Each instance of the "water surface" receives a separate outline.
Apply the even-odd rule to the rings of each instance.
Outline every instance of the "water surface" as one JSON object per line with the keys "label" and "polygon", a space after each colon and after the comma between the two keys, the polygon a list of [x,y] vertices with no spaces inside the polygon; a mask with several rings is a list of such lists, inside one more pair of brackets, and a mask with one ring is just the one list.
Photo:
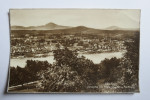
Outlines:
{"label": "water surface", "polygon": [[[92,60],[95,64],[98,64],[99,63],[106,58],[109,59],[113,57],[119,58],[123,57],[123,52],[113,52],[109,53],[104,53],[90,54],[79,54],[79,56],[83,55],[84,56],[88,59]],[[34,60],[45,61],[49,61],[47,62],[51,63],[55,62],[54,58],[55,57],[51,55],[51,56],[39,58],[29,57],[31,58],[12,58],[10,61],[10,66],[13,67],[11,66],[15,67],[19,66],[23,68],[24,67],[25,67],[27,59],[28,60]]]}

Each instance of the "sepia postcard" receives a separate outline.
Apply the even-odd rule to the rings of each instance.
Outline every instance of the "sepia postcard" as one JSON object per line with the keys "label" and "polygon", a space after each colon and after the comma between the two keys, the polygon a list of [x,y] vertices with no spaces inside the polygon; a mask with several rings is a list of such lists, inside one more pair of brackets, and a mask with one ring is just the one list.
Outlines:
{"label": "sepia postcard", "polygon": [[140,9],[11,9],[9,13],[10,19],[10,60],[9,75],[7,92],[10,93],[139,93],[139,57],[140,23]]}

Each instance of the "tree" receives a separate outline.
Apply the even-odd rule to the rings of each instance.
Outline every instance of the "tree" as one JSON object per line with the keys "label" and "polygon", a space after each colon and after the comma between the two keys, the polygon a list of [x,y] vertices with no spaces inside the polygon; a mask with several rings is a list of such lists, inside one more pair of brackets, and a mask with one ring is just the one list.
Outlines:
{"label": "tree", "polygon": [[10,67],[10,76],[9,80],[10,78],[9,82],[9,86],[17,85],[16,81],[17,82],[18,81],[16,72],[16,68],[14,67]]}
{"label": "tree", "polygon": [[131,39],[134,41],[130,42],[126,42],[125,44],[127,51],[125,54],[124,58],[122,58],[122,59],[119,66],[121,66],[119,67],[123,69],[119,72],[123,74],[120,75],[120,79],[119,83],[124,86],[128,86],[133,88],[129,90],[131,91],[134,90],[135,92],[135,89],[138,89],[138,79],[139,63],[139,33],[135,33],[135,36]]}
{"label": "tree", "polygon": [[139,64],[139,38],[140,40],[139,36],[139,32],[135,33],[135,36],[132,38],[133,42],[126,42],[125,44],[127,51],[125,55],[126,58],[131,60],[131,64],[134,66],[133,69],[134,71],[135,69],[134,73],[134,75],[135,73],[138,78]]}
{"label": "tree", "polygon": [[17,77],[16,77],[18,84],[22,84],[23,87],[23,84],[30,81],[31,79],[30,73],[28,73],[25,69],[18,66],[17,65],[16,72]]}
{"label": "tree", "polygon": [[105,81],[109,82],[113,82],[117,81],[118,77],[119,76],[117,76],[119,72],[119,68],[118,67],[120,63],[120,59],[117,59],[115,56],[114,58],[108,59],[103,60],[99,65],[99,69],[98,72],[99,70],[99,75],[100,79],[105,79]]}
{"label": "tree", "polygon": [[54,51],[54,59],[56,60],[56,64],[61,67],[62,66],[64,65],[67,66],[71,67],[73,71],[74,70],[77,71],[79,75],[80,75],[85,78],[88,78],[86,79],[90,82],[88,83],[94,84],[95,84],[95,83],[97,79],[97,71],[98,69],[92,61],[87,59],[83,56],[79,57],[76,51],[72,51],[67,48],[63,49],[59,49]]}
{"label": "tree", "polygon": [[9,84],[10,86],[15,85],[23,84],[22,85],[22,87],[24,83],[32,82],[38,80],[39,80],[39,76],[36,75],[40,72],[40,71],[45,70],[52,65],[50,64],[46,61],[41,61],[27,60],[26,65],[24,68],[22,68],[18,66],[15,68],[16,67],[11,67],[10,70],[10,84]]}
{"label": "tree", "polygon": [[56,65],[52,66],[53,67],[46,69],[48,70],[43,71],[40,73],[39,74],[42,80],[42,82],[39,86],[39,91],[50,92],[77,92],[81,91],[84,87],[84,86],[86,83],[86,81],[81,79],[81,78],[76,71],[71,71],[73,70],[69,67],[64,65],[62,67]]}
{"label": "tree", "polygon": [[56,61],[56,63],[51,66],[51,67],[44,71],[43,71],[40,73],[42,82],[41,83],[39,87],[43,87],[38,90],[40,90],[50,92],[50,91],[53,92],[81,92],[82,90],[87,91],[85,90],[89,91],[85,88],[89,85],[96,85],[97,83],[97,68],[92,61],[91,61],[87,59],[83,56],[82,57],[78,56],[77,52],[74,52],[70,50],[67,48],[63,49],[58,49],[53,52],[54,54],[54,58]]}

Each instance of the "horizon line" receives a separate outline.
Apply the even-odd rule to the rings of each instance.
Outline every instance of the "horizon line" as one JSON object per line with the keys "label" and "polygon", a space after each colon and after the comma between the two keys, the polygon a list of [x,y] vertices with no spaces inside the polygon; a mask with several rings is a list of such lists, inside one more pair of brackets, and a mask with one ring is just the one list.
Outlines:
{"label": "horizon line", "polygon": [[[114,30],[112,29],[106,29],[112,27],[116,27],[120,29],[126,29],[124,30],[130,29],[134,30],[132,29],[136,30],[139,30],[141,28],[125,28],[117,26],[110,26],[103,28],[98,28],[90,27],[83,25],[80,25],[76,26],[67,26],[66,27],[70,27],[70,28],[82,26],[84,27],[96,29],[103,30]],[[51,23],[52,24],[59,25],[60,26],[64,26],[66,25],[55,24],[57,23],[52,22],[48,22],[48,23],[41,25],[34,26],[30,26],[16,25],[10,25],[11,27],[15,26],[26,27],[24,28],[33,27],[37,27],[44,26]],[[66,28],[66,29],[67,29],[68,28]]]}

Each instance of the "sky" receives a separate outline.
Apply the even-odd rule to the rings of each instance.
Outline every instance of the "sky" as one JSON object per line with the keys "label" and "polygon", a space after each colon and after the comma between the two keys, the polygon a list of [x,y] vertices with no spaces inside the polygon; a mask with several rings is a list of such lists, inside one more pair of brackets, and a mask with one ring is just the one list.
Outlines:
{"label": "sky", "polygon": [[44,25],[51,22],[59,25],[68,26],[74,26],[72,27],[79,26],[84,26],[99,29],[103,29],[108,27],[115,26],[122,28],[136,29],[140,27],[140,10],[133,9],[131,10],[123,10],[105,9],[11,9],[10,12],[10,22],[11,26],[17,25],[18,26],[26,26],[24,27],[33,26],[37,26]]}

